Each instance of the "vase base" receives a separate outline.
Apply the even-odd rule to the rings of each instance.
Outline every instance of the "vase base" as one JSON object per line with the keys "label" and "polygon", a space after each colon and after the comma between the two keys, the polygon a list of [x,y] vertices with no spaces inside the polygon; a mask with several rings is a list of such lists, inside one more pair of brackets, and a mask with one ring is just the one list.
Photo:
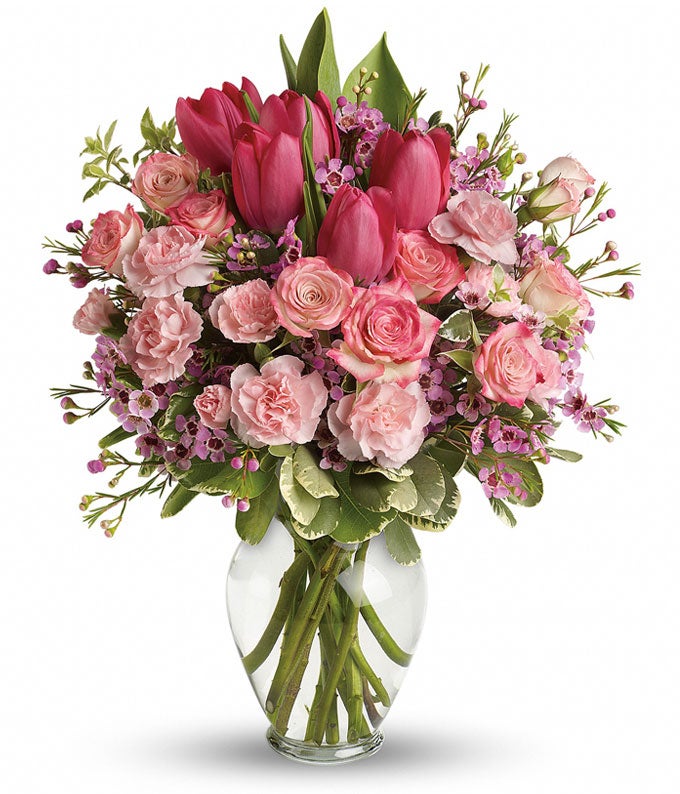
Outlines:
{"label": "vase base", "polygon": [[298,741],[279,735],[271,726],[267,732],[266,737],[271,747],[280,754],[295,761],[312,764],[337,764],[350,762],[376,753],[383,743],[383,735],[381,731],[377,731],[354,744],[340,743],[336,745],[325,745],[319,746],[313,743]]}

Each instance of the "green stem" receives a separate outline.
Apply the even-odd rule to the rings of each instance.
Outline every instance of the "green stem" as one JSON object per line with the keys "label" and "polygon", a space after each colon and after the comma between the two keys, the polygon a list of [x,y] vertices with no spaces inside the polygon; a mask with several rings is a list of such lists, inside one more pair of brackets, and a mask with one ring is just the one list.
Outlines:
{"label": "green stem", "polygon": [[361,615],[376,639],[389,658],[396,663],[403,667],[408,666],[412,658],[412,654],[405,652],[396,642],[389,633],[378,616],[372,605],[368,603],[363,603],[360,610]]}
{"label": "green stem", "polygon": [[268,657],[283,629],[303,573],[307,565],[307,559],[303,554],[297,553],[292,564],[283,575],[280,586],[280,594],[271,617],[262,636],[252,651],[241,659],[248,674],[251,674],[261,666]]}
{"label": "green stem", "polygon": [[348,677],[348,704],[347,706],[348,718],[347,741],[351,743],[356,742],[361,735],[363,714],[363,705],[364,705],[361,673],[355,664],[350,664],[350,671]]}

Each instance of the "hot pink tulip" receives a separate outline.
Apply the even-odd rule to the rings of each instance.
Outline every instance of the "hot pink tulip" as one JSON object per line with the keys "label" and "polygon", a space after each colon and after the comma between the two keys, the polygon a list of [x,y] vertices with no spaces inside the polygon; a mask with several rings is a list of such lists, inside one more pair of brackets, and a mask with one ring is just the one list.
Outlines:
{"label": "hot pink tulip", "polygon": [[[176,101],[176,120],[181,139],[187,151],[197,158],[202,169],[209,168],[214,176],[230,170],[234,148],[234,133],[240,124],[251,119],[241,92],[236,86],[230,83],[224,83],[221,91],[214,88],[207,88],[199,99],[181,98]],[[248,94],[256,108],[262,105],[258,92],[250,81],[243,77],[242,90]]]}
{"label": "hot pink tulip", "polygon": [[437,128],[424,135],[416,131],[409,131],[403,136],[394,130],[388,130],[379,138],[375,149],[369,184],[391,189],[395,204],[397,226],[401,229],[425,229],[430,221],[444,209],[450,192],[450,174],[449,170],[451,139],[445,129]]}
{"label": "hot pink tulip", "polygon": [[271,232],[280,232],[290,219],[303,214],[303,185],[304,179],[299,138],[282,132],[272,136],[257,124],[245,123],[238,128],[235,135],[236,141],[232,165],[234,196],[240,213],[251,228]]}
{"label": "hot pink tulip", "polygon": [[[272,135],[283,132],[300,138],[306,123],[306,108],[305,97],[291,90],[286,90],[280,96],[272,95],[265,101],[260,114],[259,124]],[[331,159],[339,156],[340,146],[338,131],[328,97],[319,90],[310,104],[312,118],[313,140],[313,157],[316,164],[327,158]]]}
{"label": "hot pink tulip", "polygon": [[380,187],[370,187],[366,193],[346,183],[340,187],[333,197],[319,231],[316,253],[327,258],[332,266],[346,271],[356,280],[365,285],[382,279],[388,274],[395,260],[397,244],[394,203],[388,190]]}

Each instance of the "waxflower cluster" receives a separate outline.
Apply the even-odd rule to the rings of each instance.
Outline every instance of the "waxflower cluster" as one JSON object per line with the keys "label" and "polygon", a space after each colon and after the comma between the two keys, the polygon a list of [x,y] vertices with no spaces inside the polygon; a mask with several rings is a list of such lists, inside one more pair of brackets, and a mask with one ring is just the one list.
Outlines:
{"label": "waxflower cluster", "polygon": [[[426,120],[418,115],[424,92],[411,95],[391,57],[379,59],[374,50],[341,88],[330,69],[288,68],[288,89],[263,99],[251,79],[204,89],[199,98],[178,98],[173,120],[158,126],[146,112],[141,127],[145,144],[130,163],[112,143],[115,127],[86,141],[85,176],[94,180],[88,196],[113,183],[128,196],[89,223],[69,222],[69,242],[46,241],[54,257],[44,265],[45,274],[67,274],[74,288],[90,290],[72,322],[78,331],[95,337],[95,353],[85,365],[84,386],[55,390],[70,424],[107,406],[118,426],[100,441],[101,453],[87,465],[93,473],[108,471],[113,489],[128,471],[139,471],[143,483],[127,491],[82,497],[87,520],[114,534],[130,499],[148,493],[167,494],[162,515],[174,515],[202,492],[238,508],[236,527],[243,538],[257,543],[275,515],[304,538],[359,542],[383,530],[391,536],[390,551],[401,561],[413,561],[411,529],[443,529],[459,507],[455,477],[464,470],[476,478],[497,515],[512,524],[511,504],[535,505],[543,492],[538,467],[554,458],[577,460],[578,454],[555,448],[551,442],[562,417],[607,440],[621,429],[609,401],[591,402],[584,391],[580,357],[594,326],[594,296],[634,297],[630,281],[608,290],[593,287],[594,279],[635,276],[635,267],[619,267],[616,244],[609,242],[583,264],[570,259],[570,241],[615,217],[603,204],[607,191],[576,158],[559,156],[539,171],[512,181],[516,167],[527,161],[507,132],[514,117],[505,116],[495,137],[478,134],[474,144],[462,141],[471,118],[488,107],[481,87],[485,66],[474,83],[463,72],[449,123],[439,111]],[[129,456],[117,450],[129,438],[134,450]]]}

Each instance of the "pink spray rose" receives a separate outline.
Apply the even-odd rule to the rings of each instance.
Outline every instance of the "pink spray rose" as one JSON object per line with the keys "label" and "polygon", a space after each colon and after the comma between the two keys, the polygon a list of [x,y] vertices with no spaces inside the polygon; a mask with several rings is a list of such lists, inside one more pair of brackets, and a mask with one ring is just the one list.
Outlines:
{"label": "pink spray rose", "polygon": [[563,393],[564,389],[562,385],[562,367],[560,358],[558,353],[539,346],[538,350],[533,354],[537,362],[537,383],[529,393],[528,398],[537,403],[547,407],[547,401],[558,397]]}
{"label": "pink spray rose", "polygon": [[459,193],[451,198],[446,205],[447,211],[433,218],[428,227],[431,234],[438,242],[459,245],[471,257],[487,264],[494,261],[507,265],[515,265],[519,259],[514,239],[517,228],[517,218],[504,202],[484,191],[479,190]]}
{"label": "pink spray rose", "polygon": [[288,354],[273,359],[262,366],[260,374],[250,363],[237,366],[231,376],[232,398],[232,426],[240,439],[245,443],[255,447],[293,443],[303,444],[312,440],[329,395],[319,372],[303,375],[304,363],[299,359]]}
{"label": "pink spray rose", "polygon": [[328,413],[329,428],[338,439],[338,450],[348,460],[373,460],[384,468],[400,468],[417,453],[423,442],[424,430],[432,417],[422,389],[415,381],[404,388],[394,383],[370,383],[359,395],[349,394],[330,406]]}
{"label": "pink spray rose", "polygon": [[203,286],[211,282],[215,271],[215,266],[208,263],[203,251],[204,239],[197,239],[187,230],[179,226],[161,226],[153,229],[143,236],[135,252],[124,259],[123,268],[128,287],[139,297],[164,297],[181,292],[187,287]]}
{"label": "pink spray rose", "polygon": [[179,293],[166,298],[146,298],[141,309],[130,322],[127,332],[120,340],[120,346],[126,358],[141,379],[145,388],[158,383],[166,383],[177,378],[184,373],[186,363],[192,354],[191,344],[200,338],[203,325],[200,315],[194,310],[191,303],[184,300]]}
{"label": "pink spray rose", "polygon": [[578,192],[582,196],[587,187],[594,184],[595,180],[587,171],[580,162],[573,158],[565,156],[556,158],[547,165],[541,173],[539,184],[543,185],[560,178],[571,183]]}
{"label": "pink spray rose", "polygon": [[409,131],[403,136],[395,130],[388,130],[379,138],[375,148],[371,169],[370,184],[384,187],[391,191],[396,209],[396,222],[398,227],[404,229],[425,229],[432,218],[443,210],[450,191],[450,161],[451,137],[443,128],[437,128],[424,135],[416,130]]}
{"label": "pink spray rose", "polygon": [[466,274],[466,279],[460,284],[456,294],[468,309],[479,309],[494,317],[508,317],[514,314],[520,307],[521,303],[518,293],[518,283],[499,266],[487,265],[477,261],[471,264]]}
{"label": "pink spray rose", "polygon": [[132,187],[134,194],[144,200],[148,206],[162,213],[166,213],[167,209],[178,205],[187,195],[196,191],[199,174],[198,160],[191,154],[176,155],[163,152],[159,152],[148,157],[139,167],[133,180]]}
{"label": "pink spray rose", "polygon": [[82,260],[88,267],[100,267],[112,274],[122,275],[122,259],[135,250],[144,231],[144,225],[142,220],[129,203],[124,212],[113,210],[98,215],[94,222],[90,237],[83,246],[82,253]]}
{"label": "pink spray rose", "polygon": [[541,311],[551,318],[569,314],[577,324],[590,314],[591,305],[585,291],[578,280],[561,262],[550,259],[546,256],[536,260],[536,264],[524,274],[519,284],[519,294],[524,302],[529,305],[536,311]]}
{"label": "pink spray rose", "polygon": [[222,384],[213,384],[205,387],[202,393],[195,398],[193,404],[202,423],[211,429],[225,429],[231,415],[231,390]]}
{"label": "pink spray rose", "polygon": [[389,272],[394,262],[397,242],[396,218],[393,200],[388,190],[378,187],[369,188],[366,192],[345,183],[334,194],[320,228],[317,243],[317,253],[327,258],[334,267],[344,269],[356,280],[366,285],[384,278]]}
{"label": "pink spray rose", "polygon": [[[225,82],[221,90],[207,87],[199,99],[188,98],[178,98],[176,106],[176,117],[179,133],[187,152],[196,157],[202,169],[210,169],[212,175],[217,176],[231,169],[235,141],[234,136],[236,130],[241,123],[251,121],[243,95],[235,85]],[[262,109],[262,102],[254,85],[243,77],[242,88],[249,96],[256,108]]]}
{"label": "pink spray rose", "polygon": [[235,131],[236,142],[232,164],[234,197],[240,213],[250,228],[271,232],[281,232],[291,218],[302,215],[304,211],[303,196],[304,175],[301,158],[300,139],[283,131],[272,136],[257,124],[244,123]]}
{"label": "pink spray rose", "polygon": [[515,407],[520,407],[538,386],[537,396],[542,399],[540,384],[547,383],[548,390],[554,387],[555,358],[559,366],[559,357],[557,353],[543,349],[533,332],[522,322],[513,322],[506,325],[501,324],[484,342],[477,350],[473,358],[474,371],[482,386],[482,394],[489,399],[499,402],[504,402]]}
{"label": "pink spray rose", "polygon": [[116,308],[110,299],[105,289],[94,288],[89,293],[84,303],[76,312],[73,319],[73,326],[83,334],[95,335],[111,325],[111,317],[117,312]]}
{"label": "pink spray rose", "polygon": [[168,210],[168,214],[173,224],[182,227],[197,237],[203,236],[207,238],[205,243],[206,247],[212,247],[230,231],[235,221],[233,214],[229,211],[224,191],[216,189],[206,193],[192,193],[185,197],[180,204]]}
{"label": "pink spray rose", "polygon": [[401,230],[398,234],[397,254],[394,265],[394,274],[403,276],[410,284],[418,301],[428,304],[439,302],[461,282],[465,279],[465,271],[453,247],[440,244],[425,231],[415,230],[411,231]]}
{"label": "pink spray rose", "polygon": [[238,343],[254,343],[270,341],[274,337],[279,326],[277,315],[271,300],[271,290],[263,279],[254,279],[229,288],[219,293],[210,306],[209,314],[213,325],[221,331],[225,338]]}
{"label": "pink spray rose", "polygon": [[339,346],[328,351],[328,355],[349,372],[360,382],[375,380],[379,382],[395,381],[400,386],[406,386],[418,378],[421,360],[428,356],[433,341],[441,322],[433,315],[418,308],[412,289],[402,276],[395,280],[368,288],[354,287],[354,301],[351,311],[341,324],[343,339]]}
{"label": "pink spray rose", "polygon": [[573,216],[579,212],[581,201],[581,195],[578,189],[568,180],[558,178],[547,184],[541,185],[530,192],[527,198],[526,209],[530,217],[546,224],[556,222]]}
{"label": "pink spray rose", "polygon": [[329,330],[339,325],[349,311],[353,296],[353,279],[346,271],[337,269],[331,266],[326,258],[319,257],[302,257],[294,264],[283,269],[270,296],[280,324],[293,334],[305,337],[312,337],[311,330]]}

